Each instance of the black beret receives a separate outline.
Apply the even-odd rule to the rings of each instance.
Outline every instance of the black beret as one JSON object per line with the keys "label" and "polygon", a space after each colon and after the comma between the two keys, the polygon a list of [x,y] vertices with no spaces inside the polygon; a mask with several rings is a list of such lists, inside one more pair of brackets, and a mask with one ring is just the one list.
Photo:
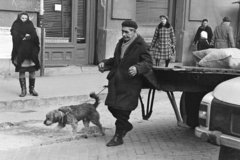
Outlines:
{"label": "black beret", "polygon": [[122,27],[129,27],[137,29],[138,27],[137,23],[134,21],[130,20],[126,20],[122,23]]}

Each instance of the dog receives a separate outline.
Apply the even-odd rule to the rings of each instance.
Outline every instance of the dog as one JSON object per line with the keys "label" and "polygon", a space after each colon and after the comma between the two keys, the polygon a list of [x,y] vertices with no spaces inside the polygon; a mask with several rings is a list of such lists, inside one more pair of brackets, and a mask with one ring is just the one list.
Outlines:
{"label": "dog", "polygon": [[43,123],[47,126],[49,126],[55,123],[58,123],[57,128],[58,131],[66,126],[66,124],[71,124],[72,128],[73,137],[75,137],[77,132],[78,122],[82,120],[85,128],[85,132],[83,136],[87,139],[87,134],[89,130],[89,123],[91,122],[97,126],[98,126],[102,135],[104,136],[105,134],[103,130],[102,126],[100,122],[100,116],[97,110],[96,109],[98,106],[100,102],[100,97],[93,92],[88,96],[96,100],[94,104],[89,103],[85,103],[77,105],[64,106],[59,108],[59,109],[51,111],[50,112],[46,114],[46,119]]}

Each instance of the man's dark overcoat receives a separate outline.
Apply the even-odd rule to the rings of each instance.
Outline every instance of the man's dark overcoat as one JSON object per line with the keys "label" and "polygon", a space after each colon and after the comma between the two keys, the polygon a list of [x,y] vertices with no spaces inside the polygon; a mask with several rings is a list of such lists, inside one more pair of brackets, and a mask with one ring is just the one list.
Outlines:
{"label": "man's dark overcoat", "polygon": [[[29,19],[29,17],[28,15],[28,19],[26,22],[22,22],[20,18],[20,14],[21,15],[20,13],[17,18],[13,23],[11,29],[11,31],[13,46],[11,58],[12,62],[15,66],[16,67],[16,71],[18,72],[24,60],[30,60],[34,62],[36,70],[40,69],[40,65],[38,57],[39,51],[40,49],[39,44],[39,38],[36,32],[36,30],[33,24]],[[28,34],[31,35],[26,39],[28,40],[23,40],[23,39],[27,33]]]}
{"label": "man's dark overcoat", "polygon": [[[143,74],[149,72],[153,65],[151,56],[148,51],[148,46],[140,35],[130,44],[125,53],[122,59],[120,58],[121,52],[121,48],[123,41],[121,38],[115,48],[114,57],[103,61],[106,65],[112,67],[107,77],[108,81],[108,94],[105,103],[105,105],[113,107],[117,109],[126,110],[133,110],[137,107],[138,103],[138,97],[140,94],[141,88],[142,86]],[[128,73],[128,71],[131,66],[135,66],[137,69],[137,76],[131,77]]]}

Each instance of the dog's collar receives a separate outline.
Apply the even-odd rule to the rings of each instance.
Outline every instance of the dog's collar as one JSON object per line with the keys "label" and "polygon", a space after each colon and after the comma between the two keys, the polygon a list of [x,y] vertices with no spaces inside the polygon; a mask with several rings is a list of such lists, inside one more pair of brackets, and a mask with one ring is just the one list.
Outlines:
{"label": "dog's collar", "polygon": [[62,123],[64,122],[64,117],[65,113],[60,110],[57,111],[59,111],[61,115]]}

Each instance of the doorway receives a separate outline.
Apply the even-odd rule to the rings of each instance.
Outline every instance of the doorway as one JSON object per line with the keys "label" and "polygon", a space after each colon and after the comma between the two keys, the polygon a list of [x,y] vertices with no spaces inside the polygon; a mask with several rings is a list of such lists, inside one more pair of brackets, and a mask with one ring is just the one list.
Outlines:
{"label": "doorway", "polygon": [[95,45],[92,45],[95,38],[90,38],[95,32],[95,27],[88,27],[91,26],[95,26],[93,19],[95,19],[96,14],[92,14],[92,12],[95,12],[95,4],[86,0],[55,0],[53,1],[44,1],[44,11],[45,9],[44,18],[44,24],[46,32],[45,43],[45,67],[52,66],[82,65],[88,64],[92,61],[88,58],[93,58]]}

